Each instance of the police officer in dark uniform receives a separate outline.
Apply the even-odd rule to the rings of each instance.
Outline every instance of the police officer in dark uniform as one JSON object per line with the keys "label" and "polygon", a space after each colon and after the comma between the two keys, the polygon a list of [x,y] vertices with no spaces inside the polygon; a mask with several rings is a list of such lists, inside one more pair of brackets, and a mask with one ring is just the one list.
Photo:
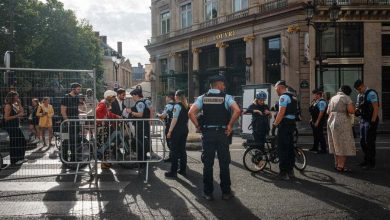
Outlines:
{"label": "police officer in dark uniform", "polygon": [[[189,107],[184,91],[178,90],[175,95],[175,99],[176,103],[174,107],[173,114],[173,118],[167,134],[167,138],[171,139],[172,149],[172,161],[171,170],[165,173],[165,177],[171,178],[175,178],[178,173],[186,177],[187,156],[186,151],[186,142],[189,131],[188,128],[188,111]],[[180,170],[178,170],[178,162],[180,159]]]}
{"label": "police officer in dark uniform", "polygon": [[[167,136],[173,116],[173,111],[175,103],[175,93],[173,92],[171,92],[166,95],[166,103],[164,110],[161,114],[157,114],[158,117],[165,122],[165,135]],[[164,162],[171,162],[171,156],[172,156],[171,152],[172,148],[171,147],[171,143],[170,139],[167,138],[166,141],[169,151],[170,149],[169,157],[165,159],[164,158]]]}
{"label": "police officer in dark uniform", "polygon": [[[312,103],[309,108],[309,111],[311,115],[311,119],[310,124],[312,128],[314,141],[313,146],[310,150],[310,151],[314,151],[319,153],[324,154],[328,151],[325,150],[327,149],[326,142],[324,134],[324,126],[326,122],[326,118],[327,103],[325,99],[323,97],[323,91],[319,89],[314,89],[312,92],[313,96],[314,94],[314,99]],[[319,145],[321,146],[321,150],[319,152],[318,149]]]}
{"label": "police officer in dark uniform", "polygon": [[[229,169],[230,157],[229,146],[233,129],[233,125],[237,120],[240,115],[240,110],[238,105],[233,99],[233,97],[225,93],[225,77],[222,75],[218,75],[210,78],[211,89],[206,93],[198,97],[194,104],[191,107],[189,113],[189,117],[196,127],[198,129],[202,131],[202,147],[203,145],[202,161],[204,164],[203,174],[204,192],[203,197],[207,200],[213,200],[213,169],[215,154],[217,151],[220,169],[220,185],[222,192],[222,199],[227,200],[234,196],[231,190],[230,172]],[[196,116],[199,110],[203,110],[203,117],[202,124],[200,124]]]}
{"label": "police officer in dark uniform", "polygon": [[360,143],[362,148],[365,155],[364,161],[359,165],[366,169],[374,169],[376,165],[375,157],[376,151],[376,147],[375,143],[376,141],[377,129],[379,121],[378,113],[379,111],[379,102],[378,93],[374,89],[370,89],[364,85],[363,81],[358,80],[354,83],[354,87],[359,93],[358,97],[357,110],[357,114],[360,118]]}
{"label": "police officer in dark uniform", "polygon": [[[141,121],[135,121],[134,123],[137,142],[137,160],[146,160],[146,155],[149,150],[150,143],[150,125],[149,120],[145,120]],[[135,105],[131,108],[131,112],[129,112],[129,117],[140,119],[150,119],[150,111],[148,105],[143,98],[142,91],[141,89],[137,88],[130,92],[130,94],[135,102]],[[142,167],[146,164],[141,164]]]}
{"label": "police officer in dark uniform", "polygon": [[295,177],[293,170],[295,161],[294,144],[293,134],[296,127],[297,100],[291,93],[287,92],[287,86],[285,80],[279,80],[275,85],[275,89],[278,95],[280,96],[279,101],[279,111],[275,120],[272,127],[278,127],[277,139],[277,143],[279,159],[279,164],[280,172],[278,176],[279,180],[288,180]]}

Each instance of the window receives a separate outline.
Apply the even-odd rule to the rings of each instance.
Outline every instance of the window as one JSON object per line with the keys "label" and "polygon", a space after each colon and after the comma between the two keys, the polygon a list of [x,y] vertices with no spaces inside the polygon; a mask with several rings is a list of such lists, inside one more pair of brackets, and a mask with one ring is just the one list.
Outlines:
{"label": "window", "polygon": [[167,59],[161,59],[160,62],[161,75],[165,75],[168,74],[168,64]]}
{"label": "window", "polygon": [[390,34],[385,34],[383,35],[382,36],[382,56],[390,56]]}
{"label": "window", "polygon": [[248,8],[248,0],[233,0],[233,12],[235,12],[243,10]]}
{"label": "window", "polygon": [[205,10],[204,8],[205,14],[205,21],[210,20],[217,17],[218,15],[218,1],[216,0],[204,0],[204,2]]}
{"label": "window", "polygon": [[270,38],[265,40],[266,56],[266,82],[269,83],[275,83],[281,79],[281,65],[280,67],[281,61],[281,38],[279,37],[273,37],[275,38]]}
{"label": "window", "polygon": [[166,34],[170,32],[170,12],[166,12],[161,14],[161,34]]}
{"label": "window", "polygon": [[181,6],[181,27],[184,28],[188,27],[192,25],[192,14],[191,3],[188,3],[188,4]]}
{"label": "window", "polygon": [[362,23],[340,23],[335,27],[330,27],[325,31],[321,33],[317,32],[316,42],[317,56],[320,56],[320,54],[324,57],[331,57],[335,58],[342,57],[363,57],[363,27]]}
{"label": "window", "polygon": [[[326,98],[330,98],[337,93],[338,89],[343,85],[353,85],[356,80],[361,78],[363,74],[363,66],[345,65],[338,65],[336,66],[326,66],[322,74],[320,72],[318,66],[316,73],[316,88],[322,86],[326,95]],[[352,90],[351,98],[353,101],[356,100],[357,94],[355,90]]]}

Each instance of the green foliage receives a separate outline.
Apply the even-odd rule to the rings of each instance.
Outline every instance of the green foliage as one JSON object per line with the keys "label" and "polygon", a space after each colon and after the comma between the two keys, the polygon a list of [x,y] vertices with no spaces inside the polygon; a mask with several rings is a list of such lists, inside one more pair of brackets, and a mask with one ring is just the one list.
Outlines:
{"label": "green foliage", "polygon": [[[36,0],[0,0],[0,51],[1,57],[8,50],[14,50],[16,58],[15,61],[15,66],[20,67],[45,68],[68,69],[96,69],[97,75],[97,79],[101,79],[103,72],[102,62],[103,52],[100,46],[100,40],[96,38],[91,25],[86,20],[78,21],[73,11],[64,9],[63,4],[56,0],[47,0],[46,3]],[[14,31],[13,45],[10,30],[11,24],[10,22],[12,16]],[[101,87],[102,81],[97,80],[98,87]]]}

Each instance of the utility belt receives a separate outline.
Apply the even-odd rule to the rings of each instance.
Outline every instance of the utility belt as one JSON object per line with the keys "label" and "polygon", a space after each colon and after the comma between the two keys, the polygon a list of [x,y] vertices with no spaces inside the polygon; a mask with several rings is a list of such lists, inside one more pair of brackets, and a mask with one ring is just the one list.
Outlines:
{"label": "utility belt", "polygon": [[209,125],[205,125],[201,127],[202,129],[202,131],[225,131],[227,127],[225,126],[215,126]]}
{"label": "utility belt", "polygon": [[283,118],[281,122],[280,121],[280,125],[288,125],[295,126],[296,124],[296,120],[294,119]]}

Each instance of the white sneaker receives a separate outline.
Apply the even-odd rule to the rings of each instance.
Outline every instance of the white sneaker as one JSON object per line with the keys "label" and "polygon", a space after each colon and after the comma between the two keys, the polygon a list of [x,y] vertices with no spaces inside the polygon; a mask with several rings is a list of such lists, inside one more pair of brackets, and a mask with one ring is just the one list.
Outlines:
{"label": "white sneaker", "polygon": [[15,163],[16,165],[20,165],[28,161],[29,160],[25,158],[21,160],[20,160]]}

